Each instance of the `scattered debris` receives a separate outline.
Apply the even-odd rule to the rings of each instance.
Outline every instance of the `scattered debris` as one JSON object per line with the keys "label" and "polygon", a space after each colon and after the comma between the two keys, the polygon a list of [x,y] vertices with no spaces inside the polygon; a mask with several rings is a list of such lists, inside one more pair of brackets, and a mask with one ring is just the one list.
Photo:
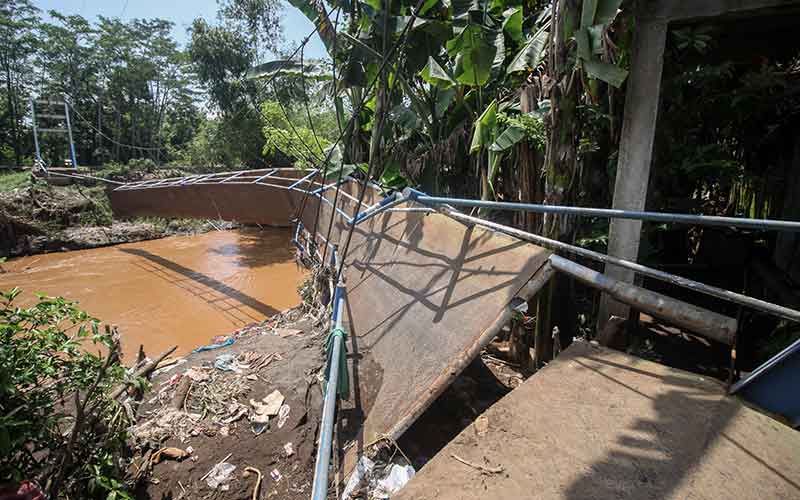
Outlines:
{"label": "scattered debris", "polygon": [[189,368],[184,372],[184,376],[188,377],[190,379],[195,382],[204,382],[210,380],[210,375],[205,371],[200,369],[194,368]]}
{"label": "scattered debris", "polygon": [[170,363],[165,365],[163,362],[159,364],[157,369],[153,373],[153,377],[156,377],[163,373],[168,372],[181,365],[187,362],[187,358],[181,358],[174,362],[175,363]]}
{"label": "scattered debris", "polygon": [[473,463],[462,458],[455,454],[451,454],[451,457],[460,462],[479,471],[483,474],[498,474],[504,471],[504,467],[491,467]]}
{"label": "scattered debris", "polygon": [[226,418],[221,421],[222,424],[229,424],[237,421],[247,414],[248,411],[246,407],[237,403],[232,403],[231,407],[237,407],[238,410],[231,411],[231,416]]}
{"label": "scattered debris", "polygon": [[233,354],[223,354],[218,356],[217,356],[214,362],[214,367],[219,370],[224,371],[232,371],[237,373],[241,373],[241,369],[238,365],[238,362]]}
{"label": "scattered debris", "polygon": [[222,462],[214,466],[205,479],[206,483],[210,488],[215,489],[219,488],[222,491],[226,491],[230,488],[228,484],[237,466],[226,462]]}
{"label": "scattered debris", "polygon": [[303,331],[299,329],[283,328],[278,328],[274,330],[274,334],[282,338],[286,338],[302,334]]}
{"label": "scattered debris", "polygon": [[489,423],[487,415],[481,415],[475,420],[474,424],[476,432],[479,436],[483,436],[488,432],[489,428]]}
{"label": "scattered debris", "polygon": [[374,461],[366,456],[362,456],[359,460],[354,471],[347,482],[341,498],[347,500],[354,498],[360,498],[361,493],[366,492],[366,498],[375,499],[389,499],[391,495],[399,491],[415,474],[414,468],[402,457],[396,457],[384,464]]}
{"label": "scattered debris", "polygon": [[[270,326],[256,325],[248,330],[248,338],[235,333],[236,343],[223,352],[214,350],[187,355],[188,364],[164,374],[154,382],[155,389],[139,407],[136,425],[129,429],[138,453],[132,475],[154,498],[160,498],[171,491],[182,499],[219,495],[235,500],[250,500],[254,498],[283,498],[294,500],[306,499],[313,480],[313,457],[315,429],[302,420],[295,423],[293,418],[308,414],[309,424],[317,421],[322,397],[292,399],[317,382],[309,375],[317,373],[324,360],[320,349],[306,348],[324,341],[325,325],[311,323],[305,315],[294,313],[281,315],[280,327],[290,329],[297,326],[314,335],[293,335],[285,338],[273,333],[275,322]],[[267,456],[273,457],[268,469],[263,469],[258,460]],[[216,462],[229,451],[234,451],[235,459]],[[178,452],[161,452],[161,456],[155,456],[161,449],[175,447]],[[189,463],[168,465],[169,460],[182,460]],[[253,438],[263,433],[275,434],[258,440]],[[244,467],[248,464],[259,464],[252,471]],[[264,481],[270,484],[267,492]]]}
{"label": "scattered debris", "polygon": [[283,427],[288,419],[290,413],[291,407],[287,404],[283,404],[280,408],[278,412],[278,422],[277,424],[279,429]]}
{"label": "scattered debris", "polygon": [[275,390],[267,396],[262,399],[264,409],[264,413],[270,416],[278,415],[281,408],[285,399],[279,390]]}
{"label": "scattered debris", "polygon": [[195,353],[207,351],[221,348],[229,346],[235,343],[235,339],[232,337],[225,337],[226,339],[218,343],[214,343],[207,345],[199,347],[193,350]]}

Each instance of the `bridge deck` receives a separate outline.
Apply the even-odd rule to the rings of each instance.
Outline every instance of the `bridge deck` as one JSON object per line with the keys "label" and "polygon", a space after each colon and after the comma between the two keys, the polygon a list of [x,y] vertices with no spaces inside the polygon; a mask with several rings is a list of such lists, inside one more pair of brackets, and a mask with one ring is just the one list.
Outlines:
{"label": "bridge deck", "polygon": [[[552,363],[485,412],[484,416],[465,430],[430,461],[393,500],[518,499],[565,499],[676,498],[706,499],[731,498],[754,499],[800,498],[800,433],[727,397],[718,382],[578,341]],[[502,473],[484,473],[455,459],[454,455],[476,465],[503,469]]]}

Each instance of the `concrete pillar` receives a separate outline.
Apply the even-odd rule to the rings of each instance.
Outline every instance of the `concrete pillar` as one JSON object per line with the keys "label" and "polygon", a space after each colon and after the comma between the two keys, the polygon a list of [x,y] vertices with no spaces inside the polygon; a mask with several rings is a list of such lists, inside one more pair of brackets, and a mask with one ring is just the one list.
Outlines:
{"label": "concrete pillar", "polygon": [[[630,74],[626,92],[623,127],[622,131],[613,200],[613,209],[643,210],[645,206],[657,120],[667,26],[664,20],[645,21],[637,26]],[[642,221],[614,219],[610,225],[608,254],[616,257],[636,261],[638,256]],[[602,295],[597,330],[601,331],[610,315],[627,317],[629,307]],[[633,284],[634,272],[612,265],[606,265],[605,274],[615,279]]]}

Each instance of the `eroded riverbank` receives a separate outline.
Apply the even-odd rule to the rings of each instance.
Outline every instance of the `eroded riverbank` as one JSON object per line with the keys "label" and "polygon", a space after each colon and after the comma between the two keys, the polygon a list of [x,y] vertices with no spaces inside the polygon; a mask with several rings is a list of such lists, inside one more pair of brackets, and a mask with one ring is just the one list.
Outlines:
{"label": "eroded riverbank", "polygon": [[7,273],[0,274],[0,289],[23,288],[25,301],[35,300],[35,292],[59,296],[78,301],[83,309],[104,322],[118,325],[127,362],[131,362],[141,343],[151,355],[178,344],[178,354],[185,353],[219,335],[226,335],[239,328],[264,319],[299,303],[298,288],[306,272],[295,263],[288,229],[267,228],[217,231],[191,236],[178,236],[101,248],[18,258],[2,264]]}

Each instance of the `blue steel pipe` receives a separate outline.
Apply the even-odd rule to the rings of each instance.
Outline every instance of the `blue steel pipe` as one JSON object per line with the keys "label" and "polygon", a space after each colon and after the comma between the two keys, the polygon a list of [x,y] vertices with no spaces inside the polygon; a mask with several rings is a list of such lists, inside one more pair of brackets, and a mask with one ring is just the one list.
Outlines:
{"label": "blue steel pipe", "polygon": [[353,218],[352,224],[355,225],[359,224],[369,219],[390,208],[407,201],[407,198],[399,193],[394,194],[386,197],[375,207],[369,210],[362,212]]}
{"label": "blue steel pipe", "polygon": [[[312,500],[326,500],[328,491],[328,474],[330,462],[333,432],[334,417],[337,400],[339,367],[343,338],[339,335],[334,335],[332,340],[329,375],[325,395],[319,442],[316,459],[312,491]],[[332,320],[335,326],[333,330],[342,328],[342,319],[344,312],[344,286],[340,283],[335,290],[334,299],[335,305],[332,316]]]}
{"label": "blue steel pipe", "polygon": [[318,169],[314,169],[311,173],[296,181],[296,182],[289,186],[289,189],[292,189],[309,180],[316,175],[319,171]]}
{"label": "blue steel pipe", "polygon": [[800,232],[800,222],[795,221],[760,219],[668,213],[579,207],[475,200],[429,196],[417,190],[407,189],[405,194],[411,199],[426,204],[445,205],[531,212],[561,214],[618,219],[629,219],[646,221],[682,223],[697,225],[735,227],[759,230],[771,230],[795,232]]}

